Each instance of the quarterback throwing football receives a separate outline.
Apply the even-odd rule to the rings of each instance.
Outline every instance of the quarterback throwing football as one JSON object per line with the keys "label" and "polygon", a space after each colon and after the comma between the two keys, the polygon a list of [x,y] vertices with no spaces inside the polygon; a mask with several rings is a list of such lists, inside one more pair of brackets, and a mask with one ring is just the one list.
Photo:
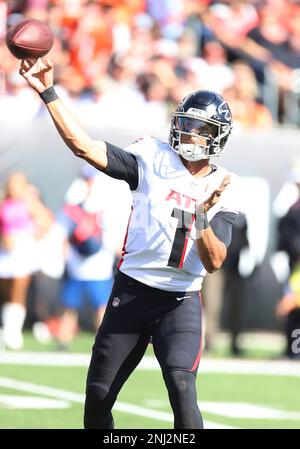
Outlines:
{"label": "quarterback throwing football", "polygon": [[124,180],[129,184],[133,197],[132,211],[124,244],[123,255],[120,261],[104,319],[95,340],[87,379],[84,424],[86,428],[113,429],[114,423],[111,411],[121,388],[142,358],[151,337],[155,354],[160,364],[174,415],[174,429],[195,429],[204,427],[198,406],[195,383],[202,347],[202,306],[200,293],[202,282],[206,272],[213,272],[221,267],[231,240],[231,229],[238,212],[231,195],[236,176],[210,161],[212,157],[217,156],[222,152],[232,128],[232,120],[229,106],[220,95],[207,91],[195,91],[182,100],[172,116],[169,143],[148,137],[138,140],[123,150],[103,141],[93,141],[66,108],[55,92],[53,85],[53,65],[48,59],[22,60],[20,73],[39,94],[45,103],[57,129],[66,144],[74,154],[88,162],[111,177]]}

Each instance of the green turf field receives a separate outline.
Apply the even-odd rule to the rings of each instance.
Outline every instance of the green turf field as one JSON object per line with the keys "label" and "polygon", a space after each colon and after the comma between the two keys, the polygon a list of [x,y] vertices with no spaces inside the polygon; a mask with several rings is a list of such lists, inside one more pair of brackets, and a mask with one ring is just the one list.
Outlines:
{"label": "green turf field", "polygon": [[[69,353],[53,353],[54,345],[41,346],[28,334],[25,340],[25,347],[22,354],[24,361],[20,360],[18,354],[8,351],[0,353],[0,428],[82,428],[83,397],[89,350],[93,340],[90,334],[82,334],[74,343]],[[225,426],[239,428],[300,428],[300,395],[299,391],[300,373],[300,362],[278,362],[269,370],[270,361],[262,362],[257,358],[245,367],[243,361],[226,359],[220,357],[208,358],[205,354],[200,366],[197,385],[199,404],[208,428]],[[172,415],[168,402],[167,395],[159,369],[153,368],[150,363],[149,367],[144,366],[136,370],[123,388],[116,405],[114,415],[117,428],[130,429],[144,428],[145,429],[172,428]],[[146,356],[146,361],[152,361],[151,346]],[[43,355],[33,352],[47,349],[47,353]],[[65,359],[71,366],[61,366]],[[282,374],[277,373],[283,367]],[[252,373],[247,372],[248,366]],[[78,356],[79,351],[83,356]]]}

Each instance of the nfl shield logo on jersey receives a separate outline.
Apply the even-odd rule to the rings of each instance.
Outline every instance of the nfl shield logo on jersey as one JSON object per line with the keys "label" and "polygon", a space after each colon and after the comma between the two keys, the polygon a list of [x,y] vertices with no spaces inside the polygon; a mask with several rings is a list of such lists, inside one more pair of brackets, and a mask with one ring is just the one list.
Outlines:
{"label": "nfl shield logo on jersey", "polygon": [[112,306],[115,307],[117,307],[119,305],[120,301],[121,300],[117,297],[115,297],[112,302]]}

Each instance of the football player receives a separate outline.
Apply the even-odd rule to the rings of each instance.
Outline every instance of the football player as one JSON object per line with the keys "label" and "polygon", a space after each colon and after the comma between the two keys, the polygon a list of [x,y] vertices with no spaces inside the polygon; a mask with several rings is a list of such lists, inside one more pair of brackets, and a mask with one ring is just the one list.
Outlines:
{"label": "football player", "polygon": [[151,337],[155,354],[160,364],[174,415],[174,427],[178,429],[196,429],[204,426],[197,402],[195,382],[202,349],[202,306],[200,293],[202,282],[206,272],[213,272],[222,266],[231,237],[231,230],[238,211],[231,194],[236,176],[210,160],[221,154],[232,128],[232,119],[229,106],[220,95],[207,91],[197,91],[184,98],[175,110],[171,122],[169,144],[151,137],[143,138],[123,149],[106,142],[92,140],[58,97],[53,86],[53,64],[48,59],[22,60],[20,73],[37,92],[45,103],[59,133],[72,152],[109,176],[127,181],[133,194],[132,211],[124,243],[123,256],[120,260],[112,291],[103,321],[95,340],[87,379],[84,424],[86,428],[113,428],[114,424],[111,411],[120,389],[141,360]]}

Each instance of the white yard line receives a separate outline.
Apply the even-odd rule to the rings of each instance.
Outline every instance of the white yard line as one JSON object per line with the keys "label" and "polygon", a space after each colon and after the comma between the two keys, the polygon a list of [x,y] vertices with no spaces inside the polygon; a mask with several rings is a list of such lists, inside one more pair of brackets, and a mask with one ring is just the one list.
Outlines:
{"label": "white yard line", "polygon": [[[211,359],[203,357],[200,363],[199,369],[200,373],[216,373],[243,374],[247,375],[252,374],[280,376],[285,376],[300,377],[300,363],[296,361],[280,360],[262,360],[240,359]],[[19,365],[59,366],[82,367],[87,367],[90,360],[90,354],[74,354],[51,352],[14,352],[4,351],[0,353],[0,364]],[[139,365],[137,369],[150,370],[160,370],[159,364],[154,356],[145,356]]]}
{"label": "white yard line", "polygon": [[300,422],[300,412],[296,411],[287,411],[276,407],[240,402],[216,402],[200,401],[198,404],[201,410],[217,415],[229,418],[253,420],[284,420]]}
{"label": "white yard line", "polygon": [[[288,411],[281,408],[267,406],[243,402],[232,402],[210,401],[198,401],[198,405],[201,411],[206,412],[211,414],[228,418],[253,420],[260,420],[264,419],[269,420],[281,420],[296,421],[300,422],[300,411]],[[168,405],[168,401],[164,399],[159,399],[153,400],[149,399],[145,401],[145,405],[150,407],[159,408],[164,408]]]}
{"label": "white yard line", "polygon": [[51,387],[36,384],[3,377],[0,377],[0,387],[2,387],[21,391],[38,394],[49,397],[53,397],[57,399],[61,399],[77,403],[83,403],[85,396],[82,394],[66,391]]}
{"label": "white yard line", "polygon": [[[84,400],[84,395],[54,388],[8,378],[0,377],[0,387],[8,388],[16,390],[28,392],[56,398],[57,399],[62,399],[73,402],[83,404]],[[171,413],[163,412],[134,405],[120,402],[116,402],[114,409],[120,412],[123,412],[156,420],[166,422],[173,422],[173,416]],[[208,429],[233,429],[234,427],[227,426],[209,421],[205,421],[205,427]]]}
{"label": "white yard line", "polygon": [[2,394],[0,397],[0,408],[15,409],[13,410],[19,409],[26,410],[30,409],[34,410],[57,409],[67,409],[71,407],[70,401],[64,401],[60,399],[46,398],[44,397],[24,395],[26,396],[14,395]]}
{"label": "white yard line", "polygon": [[0,352],[0,364],[19,365],[29,365],[50,366],[54,366],[87,367],[89,363],[91,355],[89,354],[73,354],[57,352],[26,352],[22,351],[18,352],[2,351],[4,352]]}

